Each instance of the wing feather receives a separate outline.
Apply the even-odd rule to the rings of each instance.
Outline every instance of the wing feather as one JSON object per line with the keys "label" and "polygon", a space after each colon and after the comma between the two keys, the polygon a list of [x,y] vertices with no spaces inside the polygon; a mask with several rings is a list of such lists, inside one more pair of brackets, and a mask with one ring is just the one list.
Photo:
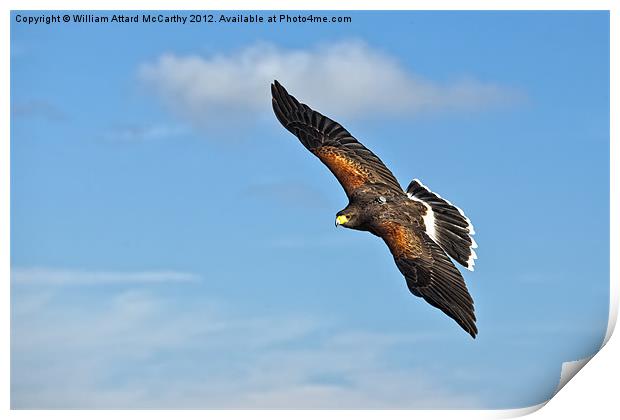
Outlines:
{"label": "wing feather", "polygon": [[475,339],[478,330],[475,324],[476,320],[472,298],[468,291],[461,274],[441,247],[434,242],[425,232],[412,226],[405,226],[396,222],[386,221],[375,227],[388,246],[394,257],[397,266],[406,279],[407,285],[412,294],[422,298],[431,305],[439,309],[454,320]]}
{"label": "wing feather", "polygon": [[298,137],[302,144],[325,164],[336,177],[349,197],[355,189],[367,184],[383,184],[398,191],[403,191],[392,173],[379,158],[356,139],[343,127],[338,123],[301,103],[287,92],[279,82],[275,81],[271,86],[272,98],[272,104],[276,117],[285,128]]}

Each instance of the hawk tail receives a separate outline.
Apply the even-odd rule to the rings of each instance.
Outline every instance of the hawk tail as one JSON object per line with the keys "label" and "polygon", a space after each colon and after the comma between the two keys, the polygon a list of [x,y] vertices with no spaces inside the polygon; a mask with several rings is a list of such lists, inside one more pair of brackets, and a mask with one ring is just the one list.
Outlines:
{"label": "hawk tail", "polygon": [[407,188],[407,194],[410,199],[418,201],[424,204],[427,210],[426,214],[423,216],[426,232],[432,239],[444,249],[449,256],[472,272],[477,256],[475,252],[477,245],[472,236],[475,232],[473,226],[462,210],[430,190],[418,180],[414,179]]}

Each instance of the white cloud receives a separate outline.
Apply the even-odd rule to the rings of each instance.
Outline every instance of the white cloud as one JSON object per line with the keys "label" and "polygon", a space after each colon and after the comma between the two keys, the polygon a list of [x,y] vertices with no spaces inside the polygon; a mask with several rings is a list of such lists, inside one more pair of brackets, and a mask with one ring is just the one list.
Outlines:
{"label": "white cloud", "polygon": [[65,288],[33,288],[17,282],[12,288],[11,369],[11,404],[13,408],[376,408],[466,407],[480,406],[480,401],[473,395],[450,390],[449,385],[433,379],[420,368],[394,364],[389,355],[398,345],[413,347],[424,341],[442,339],[438,336],[341,330],[326,322],[297,313],[275,314],[243,314],[222,304],[205,299],[191,300],[166,295],[160,290],[137,285],[110,293],[90,295],[87,287],[73,289],[73,294],[67,294]]}
{"label": "white cloud", "polygon": [[142,65],[139,70],[139,77],[163,96],[176,112],[203,126],[216,125],[219,119],[236,119],[237,123],[257,114],[270,112],[270,83],[276,78],[302,101],[332,116],[368,117],[375,114],[405,116],[421,111],[435,110],[476,109],[512,101],[520,96],[516,90],[469,78],[446,83],[434,81],[413,73],[395,58],[360,41],[344,41],[318,46],[312,49],[287,50],[268,43],[256,43],[238,51],[208,56],[165,54],[154,61]]}
{"label": "white cloud", "polygon": [[100,271],[70,270],[47,268],[14,268],[11,272],[12,281],[21,284],[45,284],[68,285],[108,284],[119,283],[153,283],[176,282],[188,282],[197,281],[201,278],[194,274],[190,273],[171,271],[142,271],[134,272]]}
{"label": "white cloud", "polygon": [[170,138],[176,138],[186,135],[189,131],[187,127],[176,125],[152,124],[150,125],[124,125],[116,127],[107,131],[103,136],[104,140],[119,142],[134,142],[155,141]]}

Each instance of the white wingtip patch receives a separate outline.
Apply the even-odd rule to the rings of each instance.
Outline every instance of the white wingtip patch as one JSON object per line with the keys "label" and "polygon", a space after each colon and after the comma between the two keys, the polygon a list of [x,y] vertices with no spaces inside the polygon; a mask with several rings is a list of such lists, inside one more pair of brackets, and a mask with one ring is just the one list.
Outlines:
{"label": "white wingtip patch", "polygon": [[[470,255],[467,261],[467,264],[466,269],[468,269],[470,271],[474,271],[475,261],[477,259],[477,255],[473,248],[474,248],[473,244],[471,248],[470,246]],[[473,237],[472,240],[473,242]]]}
{"label": "white wingtip patch", "polygon": [[468,217],[464,213],[461,209],[455,206],[460,213],[465,219],[468,224],[467,228],[469,232],[470,238],[472,242],[470,249],[470,255],[468,259],[466,268],[470,271],[474,272],[475,260],[477,259],[477,255],[474,249],[478,248],[478,245],[473,237],[475,231],[473,225]]}
{"label": "white wingtip patch", "polygon": [[[415,177],[413,181],[418,183],[422,187],[431,192],[444,201],[455,208],[465,220],[467,223],[467,229],[472,243],[470,247],[470,254],[468,259],[466,268],[470,271],[474,271],[475,261],[478,258],[475,250],[478,246],[473,236],[475,233],[474,227],[470,220],[460,208],[431,190],[418,179]],[[423,203],[427,209],[427,213],[423,218],[427,233],[431,238],[437,242],[434,213],[431,207],[425,202],[417,198],[408,192],[407,195],[410,199]]]}
{"label": "white wingtip patch", "polygon": [[455,206],[459,212],[463,215],[468,224],[468,229],[470,237],[472,243],[470,247],[470,255],[468,259],[466,268],[470,271],[474,271],[475,261],[478,258],[475,249],[479,247],[473,236],[475,232],[473,225],[470,220],[466,217],[461,209]]}
{"label": "white wingtip patch", "polygon": [[407,193],[407,195],[410,199],[421,203],[425,206],[426,210],[426,214],[422,216],[424,223],[426,232],[433,241],[438,242],[438,239],[436,235],[435,220],[434,212],[429,204],[417,198],[411,194]]}

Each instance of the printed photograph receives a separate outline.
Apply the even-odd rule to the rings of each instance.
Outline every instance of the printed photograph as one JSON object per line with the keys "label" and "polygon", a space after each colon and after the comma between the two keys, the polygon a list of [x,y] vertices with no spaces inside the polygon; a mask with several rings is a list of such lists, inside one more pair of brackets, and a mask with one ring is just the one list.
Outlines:
{"label": "printed photograph", "polygon": [[607,330],[610,307],[610,12],[606,11],[414,11],[14,10],[10,12],[10,185],[11,189],[10,404],[15,409],[517,409],[545,403],[558,391],[564,363],[591,357],[601,348]]}

